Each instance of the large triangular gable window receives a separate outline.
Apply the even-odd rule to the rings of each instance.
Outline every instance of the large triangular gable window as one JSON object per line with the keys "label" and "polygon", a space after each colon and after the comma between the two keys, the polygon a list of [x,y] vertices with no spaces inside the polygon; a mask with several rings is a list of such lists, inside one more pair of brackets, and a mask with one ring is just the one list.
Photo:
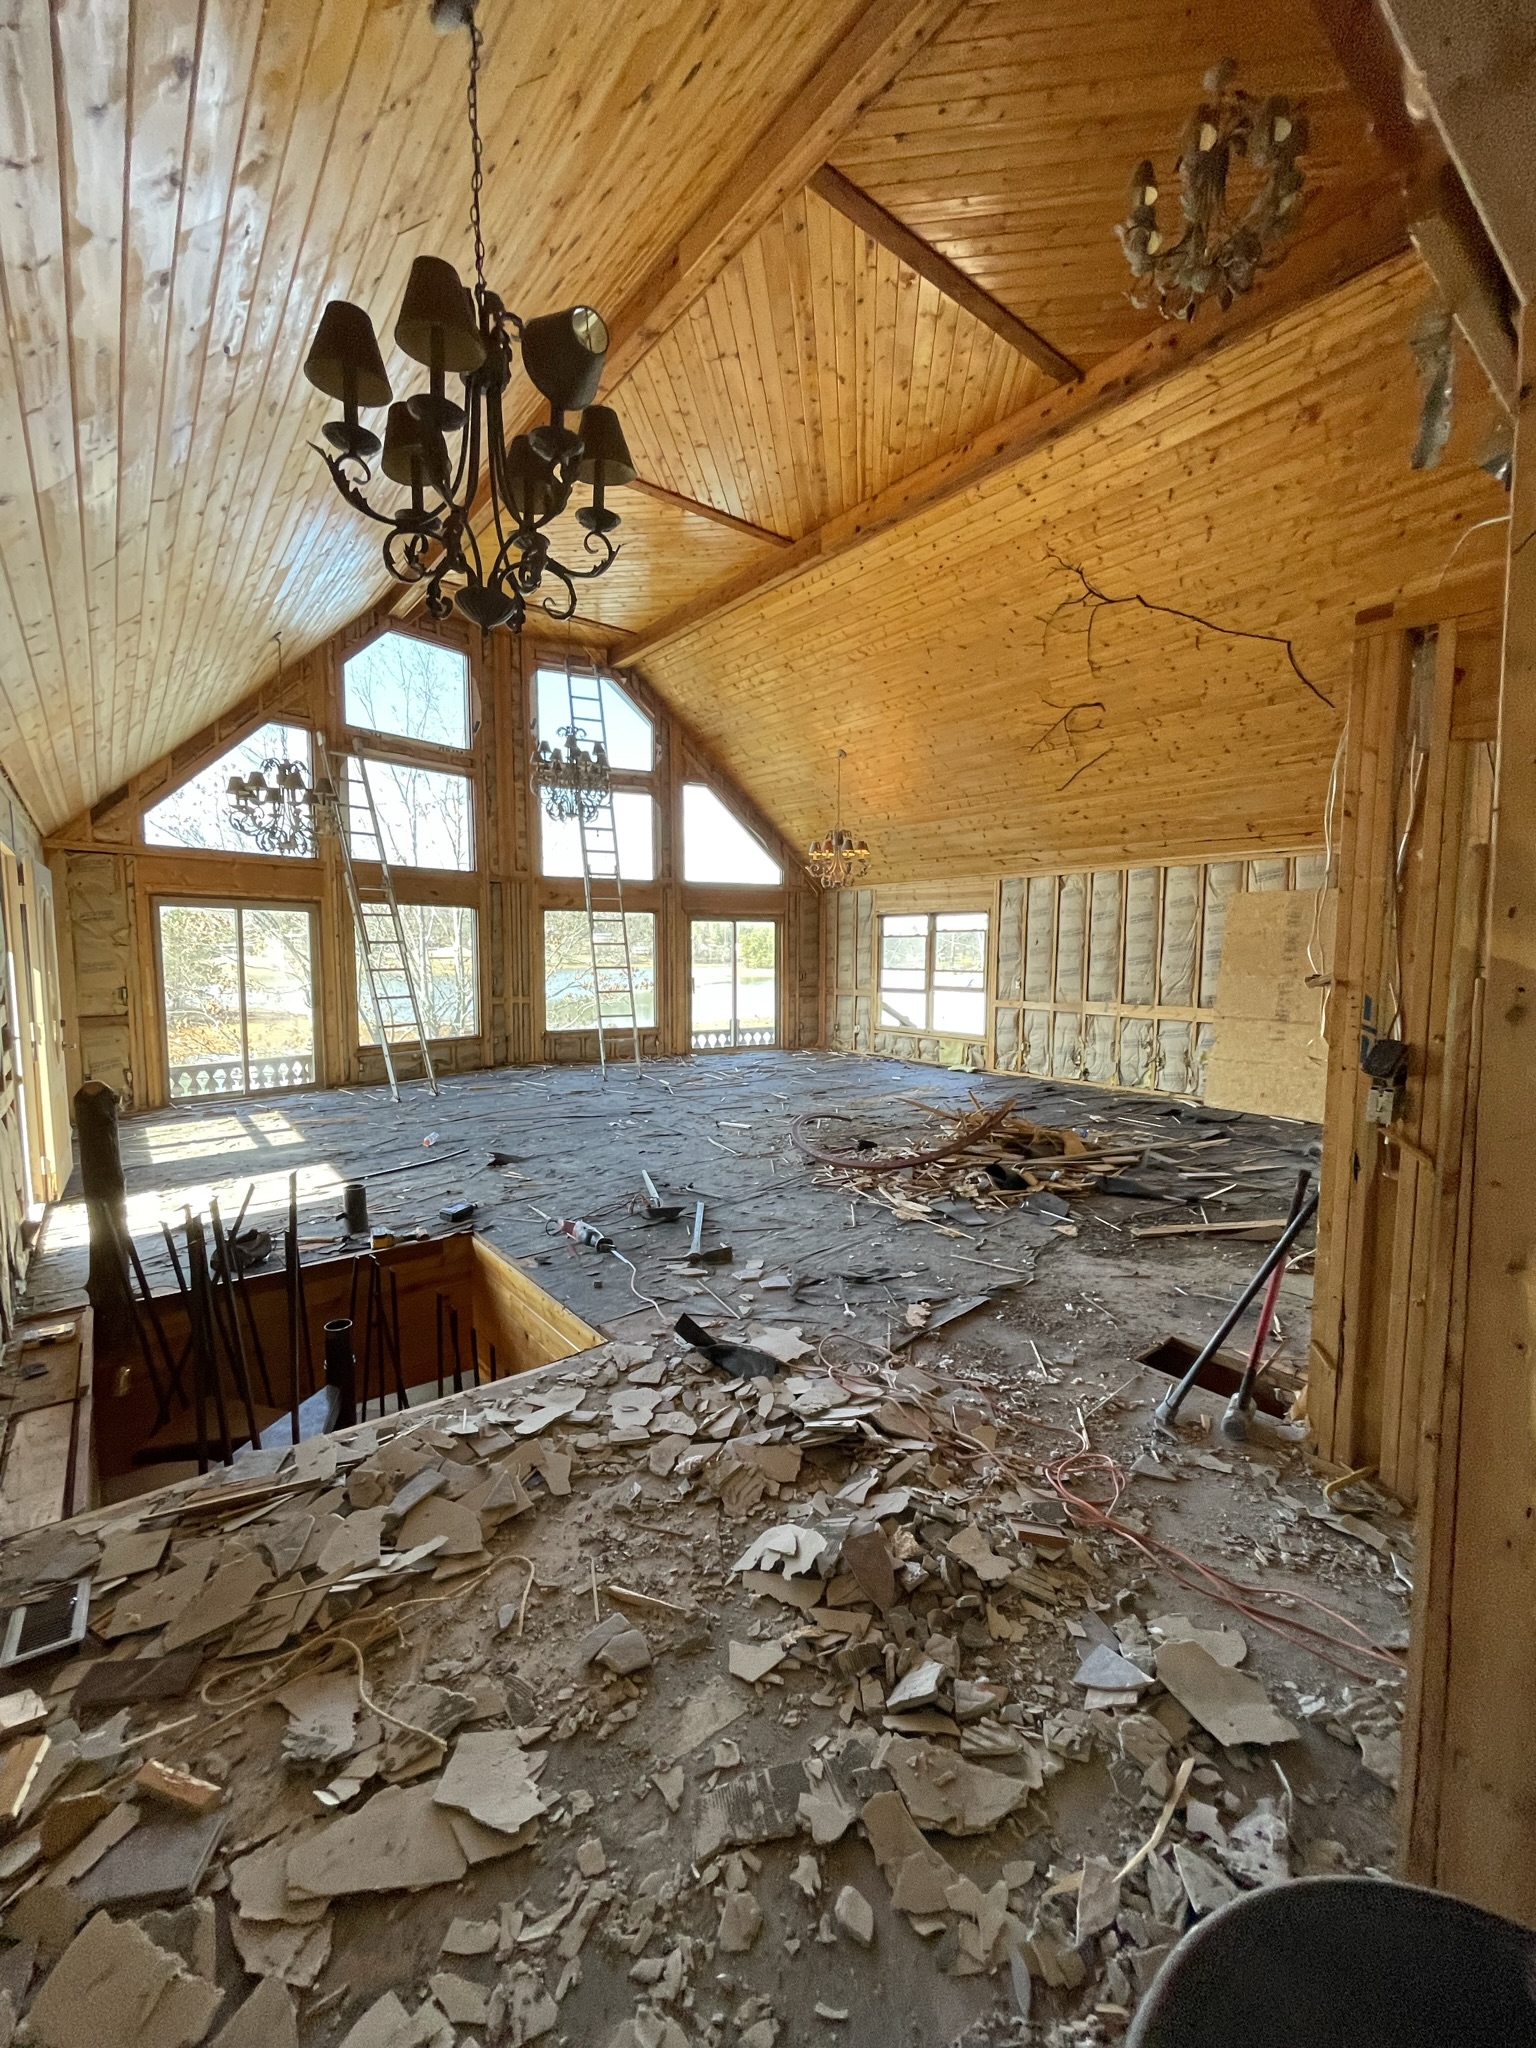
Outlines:
{"label": "large triangular gable window", "polygon": [[302,765],[308,782],[311,772],[311,735],[305,728],[273,721],[261,726],[144,813],[143,836],[148,845],[243,853],[257,851],[251,839],[238,831],[230,819],[226,785],[232,776],[247,776],[271,759],[296,761]]}
{"label": "large triangular gable window", "polygon": [[683,784],[683,854],[684,880],[689,883],[773,886],[782,884],[783,872],[762,843],[733,814],[708,785],[700,783]]}

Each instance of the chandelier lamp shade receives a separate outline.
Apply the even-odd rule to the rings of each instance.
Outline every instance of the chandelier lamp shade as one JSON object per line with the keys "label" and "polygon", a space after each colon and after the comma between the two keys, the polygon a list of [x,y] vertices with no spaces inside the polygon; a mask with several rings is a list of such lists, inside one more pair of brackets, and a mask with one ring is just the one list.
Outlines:
{"label": "chandelier lamp shade", "polygon": [[840,749],[837,756],[836,819],[831,829],[810,842],[806,866],[811,879],[825,890],[840,889],[862,879],[868,871],[871,856],[867,841],[843,827],[841,809],[842,764],[847,752]]}
{"label": "chandelier lamp shade", "polygon": [[564,748],[540,741],[532,763],[532,783],[546,813],[556,821],[592,823],[612,798],[610,767],[603,741],[589,739],[583,728],[576,726],[559,729]]}
{"label": "chandelier lamp shade", "polygon": [[[441,620],[454,608],[487,632],[501,626],[520,632],[531,601],[556,620],[575,615],[580,585],[602,576],[617,557],[619,517],[607,495],[637,478],[617,413],[596,401],[609,343],[607,324],[593,307],[581,305],[523,320],[487,285],[481,217],[482,147],[476,102],[483,37],[468,1],[459,8],[471,39],[467,107],[473,172],[470,192],[475,281],[467,286],[450,261],[420,254],[412,265],[392,337],[399,351],[427,372],[427,388],[396,399],[369,314],[345,300],[326,305],[303,366],[310,384],[341,405],[341,417],[326,422],[318,449],[342,498],[360,515],[382,526],[384,567],[401,584],[424,584],[427,610]],[[549,411],[530,431],[507,435],[506,404],[519,365]],[[549,530],[584,487],[591,499],[575,508],[582,548],[575,562],[558,559]],[[393,505],[373,501],[379,477],[407,494]],[[359,415],[387,407],[382,438]]]}

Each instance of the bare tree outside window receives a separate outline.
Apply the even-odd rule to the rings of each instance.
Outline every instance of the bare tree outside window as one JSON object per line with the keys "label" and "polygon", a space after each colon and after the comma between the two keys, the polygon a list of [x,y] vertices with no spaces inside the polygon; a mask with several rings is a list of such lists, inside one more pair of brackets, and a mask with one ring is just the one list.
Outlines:
{"label": "bare tree outside window", "polygon": [[[588,918],[584,911],[545,911],[544,918],[545,1029],[551,1031],[594,1030],[598,1022]],[[655,1025],[655,919],[653,913],[626,913],[637,1023],[646,1028]]]}
{"label": "bare tree outside window", "polygon": [[[471,783],[462,775],[369,758],[366,770],[386,860],[393,866],[468,872],[474,868]],[[367,831],[367,806],[357,759],[348,759],[349,813],[354,823],[354,837]],[[372,851],[371,842],[364,838],[362,858]]]}
{"label": "bare tree outside window", "polygon": [[251,854],[256,851],[251,839],[241,834],[229,820],[226,786],[232,775],[247,776],[269,758],[298,761],[310,776],[310,733],[303,728],[273,721],[263,725],[144,813],[143,830],[147,844]]}
{"label": "bare tree outside window", "polygon": [[467,657],[455,650],[411,635],[389,632],[377,638],[346,662],[343,669],[344,718],[349,725],[464,751],[470,745]]}
{"label": "bare tree outside window", "polygon": [[[477,912],[466,906],[400,904],[400,915],[423,1025],[430,1040],[469,1037],[478,1035]],[[377,1043],[361,962],[358,966],[358,1014],[360,1043]],[[412,1024],[396,1020],[387,1027],[392,1043],[414,1038]]]}

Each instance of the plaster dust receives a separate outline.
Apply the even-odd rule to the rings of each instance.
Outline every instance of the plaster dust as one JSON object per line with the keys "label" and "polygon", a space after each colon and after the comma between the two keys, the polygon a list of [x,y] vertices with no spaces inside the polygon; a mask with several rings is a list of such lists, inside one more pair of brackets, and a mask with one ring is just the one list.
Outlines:
{"label": "plaster dust", "polygon": [[[907,1098],[958,1108],[1017,1096],[1026,1115],[1118,1141],[1133,1129],[1174,1165],[1137,1169],[1176,1191],[1192,1157],[1241,1163],[1244,1188],[1208,1203],[1211,1220],[1272,1213],[1313,1136],[1308,1127],[1170,1114],[1170,1104],[866,1062],[781,1055],[657,1066],[638,1077],[521,1073],[455,1084],[392,1120],[359,1096],[287,1099],[317,1147],[366,1113],[376,1146],[402,1154],[417,1124],[527,1157],[463,1183],[543,1286],[615,1333],[599,1351],[332,1438],[339,1462],[237,1461],[227,1516],[209,1515],[215,1479],[152,1493],[44,1535],[94,1555],[97,1528],[168,1530],[160,1572],[98,1596],[84,1654],[33,1667],[60,1756],[99,1737],[228,1788],[224,1833],[201,1888],[219,1916],[217,2034],[252,1988],[228,1923],[250,1885],[227,1870],[262,1856],[262,1905],[324,1964],[285,1987],[303,2048],[373,2040],[771,2048],[772,2043],[1113,2042],[1198,1899],[1283,1874],[1389,1866],[1399,1675],[1388,1652],[1405,1630],[1410,1543],[1398,1517],[1358,1489],[1329,1504],[1298,1446],[1227,1447],[1211,1428],[1220,1405],[1197,1391],[1177,1439],[1156,1436],[1148,1412],[1166,1383],[1133,1359],[1171,1328],[1199,1340],[1260,1254],[1245,1244],[1129,1239],[1130,1220],[1180,1213],[1137,1197],[1074,1197],[1069,1237],[1027,1210],[945,1197],[906,1219],[807,1167],[787,1143],[792,1116],[830,1107],[888,1127]],[[194,1561],[228,1572],[285,1520],[375,1514],[419,1462],[387,1451],[398,1430],[481,1520],[481,1549],[461,1557],[375,1550],[331,1576],[302,1563],[282,1582],[324,1589],[302,1632],[252,1658],[229,1655],[276,1587],[249,1571],[250,1607],[201,1644],[207,1660],[185,1697],[133,1706],[124,1725],[70,1707],[77,1677],[102,1654],[156,1656],[164,1629],[102,1640],[114,1603],[152,1610],[152,1587]],[[1160,1648],[1197,1637],[1235,1659],[1296,1737],[1229,1749],[1198,1727],[1155,1676]],[[1280,1598],[1324,1601],[1331,1662],[1189,1586],[1175,1550]],[[683,1226],[644,1226],[626,1206],[642,1165],[673,1186],[694,1180],[735,1263],[690,1276]],[[349,1752],[309,1758],[276,1694],[320,1670],[362,1670]],[[725,1342],[758,1321],[809,1347],[769,1378],[745,1383],[671,1335],[684,1309]],[[616,1260],[546,1239],[530,1204],[602,1222],[667,1312],[636,1306]],[[435,1859],[354,1818],[405,1798],[452,1824]],[[498,1798],[474,1810],[527,1825],[499,1831],[433,1795],[495,1764]],[[905,1314],[997,1285],[1004,1291],[930,1337]],[[35,1862],[0,1904],[0,1943],[51,1885]],[[52,1779],[41,1804],[129,1776],[81,1758]],[[1293,1281],[1281,1317],[1286,1355],[1305,1356],[1305,1289]],[[1110,1882],[1156,1825],[1184,1776],[1162,1846],[1114,1889]],[[1073,1519],[1051,1476],[1086,1500],[1115,1504],[1115,1528]],[[784,1652],[756,1681],[732,1676],[732,1644]],[[1128,1666],[1146,1683],[1096,1692],[1076,1674]],[[47,1546],[34,1542],[5,1571],[47,1573]],[[915,1672],[925,1703],[903,1712],[889,1697]],[[385,1846],[351,1864],[320,1846],[344,1841]],[[27,1967],[18,2009],[48,1980],[44,1962]],[[408,1198],[430,1216],[448,1184]],[[1114,1464],[1060,1464],[1083,1447]],[[1017,2015],[1022,1975],[1035,2032]]]}

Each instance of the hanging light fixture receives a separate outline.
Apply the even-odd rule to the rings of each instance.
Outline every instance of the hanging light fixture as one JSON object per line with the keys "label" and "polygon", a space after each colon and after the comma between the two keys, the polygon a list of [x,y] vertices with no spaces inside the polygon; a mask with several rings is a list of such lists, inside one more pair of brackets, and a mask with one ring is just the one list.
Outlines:
{"label": "hanging light fixture", "polygon": [[[1115,229],[1133,277],[1130,299],[1139,307],[1156,306],[1164,317],[1190,321],[1208,296],[1225,310],[1279,260],[1284,242],[1300,222],[1305,174],[1301,161],[1310,141],[1305,108],[1278,94],[1259,102],[1233,83],[1237,66],[1230,57],[1210,68],[1203,78],[1204,97],[1186,124],[1177,161],[1181,232],[1166,233],[1158,220],[1159,187],[1153,162],[1145,158],[1133,173],[1127,217]],[[1237,158],[1245,158],[1254,174],[1247,209],[1238,214],[1229,204],[1229,177]]]}
{"label": "hanging light fixture", "polygon": [[[247,775],[231,774],[225,787],[227,821],[242,837],[250,839],[258,852],[275,855],[309,857],[314,854],[316,825],[325,797],[311,785],[303,763],[284,756],[267,756]],[[277,693],[281,700],[282,668],[281,635],[274,635],[278,648]]]}
{"label": "hanging light fixture", "polygon": [[837,756],[836,787],[836,819],[833,828],[821,837],[811,842],[808,851],[807,870],[813,880],[825,890],[839,889],[863,878],[868,869],[870,858],[869,846],[861,836],[857,838],[843,827],[841,809],[842,764],[847,751],[840,749]]}
{"label": "hanging light fixture", "polygon": [[[580,306],[522,321],[486,283],[481,208],[483,147],[478,118],[478,84],[483,40],[471,0],[436,1],[432,18],[443,30],[466,26],[470,41],[467,111],[472,163],[470,220],[476,269],[473,289],[439,256],[416,257],[393,334],[398,348],[428,371],[428,390],[395,401],[368,313],[344,300],[327,304],[303,368],[311,384],[342,404],[342,417],[325,424],[320,452],[343,499],[386,530],[381,548],[388,574],[404,584],[426,583],[426,609],[439,620],[457,608],[482,629],[522,629],[529,601],[549,582],[556,587],[537,600],[552,618],[574,616],[580,583],[602,576],[617,557],[619,516],[606,502],[608,492],[637,477],[616,412],[595,402],[609,342],[607,326],[595,308]],[[550,408],[548,420],[507,440],[503,407],[514,370],[514,340],[526,374]],[[591,487],[591,502],[577,510],[587,562],[577,566],[556,559],[547,529],[566,511],[577,484]],[[409,492],[406,501],[388,510],[369,502],[375,459],[385,478]],[[383,441],[359,420],[359,411],[388,406]],[[458,378],[462,396],[450,395],[448,379]]]}
{"label": "hanging light fixture", "polygon": [[580,726],[560,728],[564,749],[541,741],[533,759],[532,782],[550,819],[563,822],[593,821],[612,796],[608,757],[601,741],[591,741]]}

